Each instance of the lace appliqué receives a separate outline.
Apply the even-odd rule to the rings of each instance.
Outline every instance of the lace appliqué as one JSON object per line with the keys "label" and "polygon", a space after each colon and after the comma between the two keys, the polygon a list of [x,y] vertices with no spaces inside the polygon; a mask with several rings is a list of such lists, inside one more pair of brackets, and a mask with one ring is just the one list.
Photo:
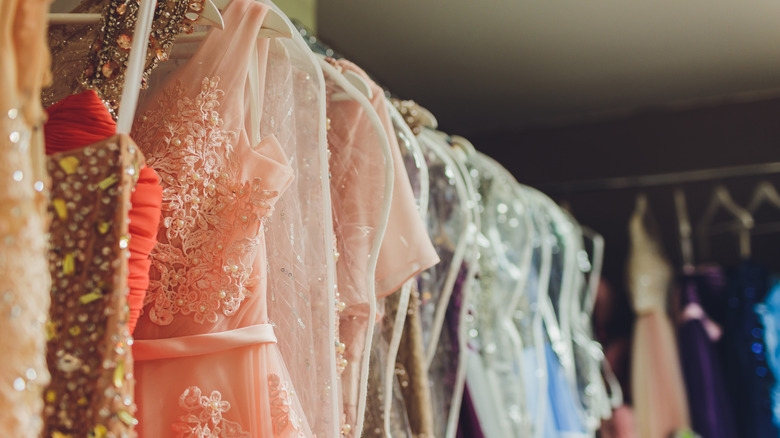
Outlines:
{"label": "lace appliqu\u00e9", "polygon": [[179,406],[188,412],[181,416],[179,421],[172,426],[173,431],[177,433],[177,438],[249,438],[249,433],[242,430],[240,424],[225,419],[222,415],[229,411],[231,407],[230,403],[222,400],[222,394],[218,391],[212,391],[209,397],[203,396],[201,389],[196,386],[191,386],[179,397]]}
{"label": "lace appliqu\u00e9", "polygon": [[294,431],[293,436],[300,438],[306,437],[301,430],[302,420],[295,411],[292,405],[290,398],[292,392],[287,382],[282,382],[280,377],[276,374],[268,374],[269,393],[273,432],[275,437],[283,436],[283,432],[289,427]]}
{"label": "lace appliqu\u00e9", "polygon": [[257,283],[258,274],[253,273],[252,264],[258,249],[261,230],[266,217],[271,214],[272,206],[270,201],[279,195],[279,191],[263,190],[260,177],[245,182],[240,179],[240,164],[234,149],[238,134],[224,128],[224,123],[217,110],[224,92],[218,88],[219,78],[203,78],[200,92],[192,99],[187,97],[180,81],[165,90],[157,108],[144,114],[134,136],[148,157],[147,164],[159,173],[163,187],[162,221],[157,244],[153,251],[149,290],[144,305],[154,304],[148,314],[153,323],[169,325],[177,313],[191,315],[197,323],[217,322],[219,311],[227,317],[235,313]]}

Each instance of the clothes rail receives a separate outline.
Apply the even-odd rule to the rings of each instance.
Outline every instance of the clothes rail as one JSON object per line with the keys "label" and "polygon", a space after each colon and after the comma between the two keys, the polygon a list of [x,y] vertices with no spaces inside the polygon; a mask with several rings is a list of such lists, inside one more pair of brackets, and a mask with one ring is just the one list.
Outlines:
{"label": "clothes rail", "polygon": [[735,166],[668,173],[654,174],[636,176],[599,179],[591,179],[579,181],[571,181],[556,183],[538,184],[536,188],[549,195],[565,195],[577,193],[595,192],[625,189],[637,189],[718,180],[723,179],[780,174],[780,162],[772,162],[759,164]]}

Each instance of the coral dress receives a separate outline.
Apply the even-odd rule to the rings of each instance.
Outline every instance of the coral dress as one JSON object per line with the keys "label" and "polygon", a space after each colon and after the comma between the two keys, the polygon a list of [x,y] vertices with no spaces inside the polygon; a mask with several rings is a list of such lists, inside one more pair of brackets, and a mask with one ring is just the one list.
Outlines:
{"label": "coral dress", "polygon": [[[150,286],[136,331],[135,354],[140,437],[149,438],[184,437],[295,437],[311,435],[280,354],[267,309],[267,267],[264,226],[276,200],[291,182],[292,171],[277,140],[272,135],[255,144],[245,122],[249,101],[245,99],[250,61],[265,66],[269,40],[258,40],[257,35],[269,7],[251,0],[233,0],[224,13],[225,31],[211,30],[187,65],[175,72],[158,92],[149,98],[135,126],[135,137],[147,158],[147,164],[159,173],[163,187],[163,211],[157,245],[153,251]],[[253,57],[255,40],[259,57]]]}
{"label": "coral dress", "polygon": [[[130,256],[128,267],[128,300],[129,312],[127,326],[132,334],[140,314],[149,283],[150,260],[149,256],[156,242],[156,232],[159,224],[162,192],[157,174],[151,168],[143,166],[140,170],[131,195],[131,208],[128,212],[130,238],[128,245]],[[116,133],[116,123],[95,91],[89,90],[68,97],[46,109],[48,119],[44,127],[45,143],[47,155],[74,150],[109,138]]]}

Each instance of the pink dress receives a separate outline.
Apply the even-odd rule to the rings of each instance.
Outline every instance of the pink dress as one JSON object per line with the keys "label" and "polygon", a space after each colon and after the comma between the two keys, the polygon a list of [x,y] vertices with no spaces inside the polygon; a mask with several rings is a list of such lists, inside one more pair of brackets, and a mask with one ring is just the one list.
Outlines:
{"label": "pink dress", "polygon": [[267,304],[267,266],[264,227],[276,200],[291,182],[293,173],[276,138],[268,135],[258,144],[252,144],[245,121],[249,102],[245,100],[248,66],[256,39],[261,60],[267,55],[268,41],[256,38],[268,7],[253,0],[233,0],[224,13],[225,31],[211,30],[188,64],[175,72],[150,100],[135,125],[134,136],[147,157],[147,164],[159,173],[163,189],[163,211],[157,245],[152,254],[152,266],[144,313],[137,324],[135,348],[139,433],[142,438],[188,437],[206,438],[305,437],[311,434],[276,343],[273,326],[269,323]]}
{"label": "pink dress", "polygon": [[[368,377],[364,363],[368,359],[365,349],[375,328],[369,326],[369,292],[371,288],[366,284],[371,248],[376,231],[383,219],[381,213],[385,188],[385,164],[377,132],[362,107],[353,99],[344,100],[332,98],[341,89],[332,82],[328,82],[328,116],[331,121],[328,136],[331,154],[331,191],[333,203],[335,231],[339,256],[337,267],[338,298],[344,309],[339,313],[338,334],[344,349],[343,371],[341,377],[344,412],[344,434],[351,432],[351,436],[359,436],[365,408],[361,410],[360,398],[364,396]],[[343,72],[350,71],[362,77],[372,90],[371,104],[382,126],[392,154],[394,179],[388,222],[379,250],[374,278],[374,292],[377,298],[386,297],[399,289],[407,280],[440,261],[427,233],[427,228],[420,216],[392,123],[383,90],[360,68],[346,60],[333,61],[334,66]],[[381,300],[376,310],[382,316]]]}

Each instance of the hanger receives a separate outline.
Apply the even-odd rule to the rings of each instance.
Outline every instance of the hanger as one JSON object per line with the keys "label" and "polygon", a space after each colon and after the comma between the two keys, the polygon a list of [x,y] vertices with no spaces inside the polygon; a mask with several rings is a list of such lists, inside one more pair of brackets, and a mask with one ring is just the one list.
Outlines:
{"label": "hanger", "polygon": [[[711,197],[710,202],[698,225],[697,230],[702,255],[706,258],[710,257],[709,250],[709,243],[707,237],[710,235],[723,230],[730,231],[736,230],[739,238],[740,254],[742,258],[750,258],[750,231],[754,225],[754,221],[751,213],[740,206],[733,201],[727,188],[722,185],[718,185],[715,189]],[[711,223],[720,208],[724,209],[729,213],[733,215],[737,221],[736,228],[732,222],[720,227],[711,227]]]}
{"label": "hanger", "polygon": [[757,185],[754,191],[753,196],[746,209],[753,215],[763,203],[767,202],[780,210],[780,195],[772,184],[766,180]]}
{"label": "hanger", "polygon": [[[373,99],[373,93],[369,84],[362,76],[350,70],[344,71],[340,71],[340,69],[334,67],[334,71],[346,79],[349,84],[361,94],[370,100]],[[338,101],[351,100],[352,98],[350,94],[345,92],[341,92],[339,93],[334,93],[331,97],[331,101]],[[333,59],[319,53],[314,53],[320,60],[325,61],[330,65],[329,59]]]}
{"label": "hanger", "polygon": [[687,209],[686,196],[682,188],[677,188],[674,192],[674,197],[681,247],[681,253],[683,264],[683,271],[688,274],[691,274],[695,268],[693,252],[692,231]]}
{"label": "hanger", "polygon": [[[190,20],[204,23],[221,30],[224,30],[224,22],[219,9],[212,0],[203,0],[203,8],[200,12],[190,11],[185,14]],[[67,25],[96,24],[100,22],[103,14],[95,13],[48,13],[49,24],[56,25]]]}
{"label": "hanger", "polygon": [[[394,176],[393,158],[388,138],[380,119],[369,100],[346,79],[337,69],[324,59],[320,57],[319,62],[323,72],[356,101],[361,106],[374,129],[379,140],[385,162],[385,178],[384,201],[381,212],[382,222],[378,224],[369,256],[367,279],[367,288],[369,300],[369,316],[368,327],[375,326],[376,310],[375,277],[378,254],[388,223],[393,190]],[[359,436],[363,429],[367,390],[369,367],[369,360],[372,344],[372,339],[370,336],[365,343],[359,390],[356,425],[352,432],[355,436]]]}
{"label": "hanger", "polygon": [[148,44],[152,26],[156,1],[152,0],[140,0],[138,14],[133,34],[133,38],[126,69],[121,97],[119,104],[116,133],[121,134],[129,134],[131,130],[139,97]]}
{"label": "hanger", "polygon": [[413,100],[403,100],[395,98],[391,99],[393,105],[401,114],[414,133],[414,134],[419,135],[422,127],[425,127],[434,130],[438,128],[438,122],[433,114]]}
{"label": "hanger", "polygon": [[[258,38],[292,38],[293,34],[293,30],[283,16],[273,8],[269,8],[263,20],[262,26],[258,34]],[[197,42],[203,40],[208,32],[194,32],[189,34],[179,34],[175,41],[184,42]],[[225,9],[231,0],[204,0],[204,6],[210,2],[214,7],[209,6],[208,8],[204,7],[204,11],[208,9],[213,12],[214,8],[218,12]],[[221,13],[219,19],[222,20]],[[222,27],[217,28],[222,29]]]}
{"label": "hanger", "polygon": [[[780,195],[772,184],[768,181],[764,181],[759,183],[754,191],[753,196],[747,208],[747,209],[752,215],[760,208],[762,204],[767,203],[776,208],[780,209]],[[772,222],[768,223],[756,224],[754,228],[750,230],[752,234],[766,234],[780,232],[780,222]]]}
{"label": "hanger", "polygon": [[[185,14],[187,18],[201,24],[206,24],[224,31],[224,20],[219,10],[226,7],[230,0],[203,0],[203,10],[198,12],[190,11]],[[284,18],[275,9],[269,9],[263,21],[262,27],[258,34],[258,38],[292,38],[293,31]],[[48,13],[49,25],[63,25],[96,24],[100,22],[103,14],[75,13]],[[190,34],[180,34],[175,40],[183,42],[194,42],[201,41],[205,36],[206,32],[194,32]]]}
{"label": "hanger", "polygon": [[[395,373],[397,357],[404,330],[405,323],[407,318],[412,286],[416,282],[416,278],[411,278],[404,283],[399,294],[398,310],[393,323],[393,332],[390,340],[388,344],[388,351],[384,366],[384,382],[382,382],[383,390],[384,394],[393,394],[396,377]],[[392,413],[394,397],[388,396],[384,397],[383,410],[383,425],[386,436],[392,437]]]}
{"label": "hanger", "polygon": [[470,141],[465,138],[461,136],[455,135],[451,135],[450,139],[453,145],[460,148],[470,155],[476,153],[476,149]]}

